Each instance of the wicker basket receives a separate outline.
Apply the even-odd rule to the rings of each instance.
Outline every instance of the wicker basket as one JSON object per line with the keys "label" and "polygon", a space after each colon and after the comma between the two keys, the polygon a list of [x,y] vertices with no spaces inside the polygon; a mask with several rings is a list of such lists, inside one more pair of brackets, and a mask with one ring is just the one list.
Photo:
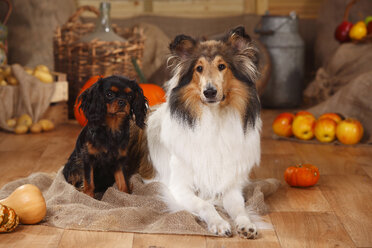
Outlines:
{"label": "wicker basket", "polygon": [[95,7],[89,6],[82,6],[75,12],[63,26],[56,29],[53,40],[54,54],[54,61],[55,71],[66,73],[69,84],[69,117],[73,118],[73,111],[74,103],[79,91],[87,80],[94,75],[99,75],[106,76],[114,74],[119,75],[124,75],[130,78],[139,78],[133,64],[133,58],[137,63],[140,68],[143,55],[145,37],[142,30],[136,27],[129,29],[122,30],[114,26],[113,27],[116,33],[125,38],[127,42],[110,42],[95,40],[88,42],[79,42],[80,38],[87,34],[92,32],[95,28],[95,23],[89,22],[82,23],[80,16],[83,12],[88,11],[93,13],[98,16],[99,12]]}

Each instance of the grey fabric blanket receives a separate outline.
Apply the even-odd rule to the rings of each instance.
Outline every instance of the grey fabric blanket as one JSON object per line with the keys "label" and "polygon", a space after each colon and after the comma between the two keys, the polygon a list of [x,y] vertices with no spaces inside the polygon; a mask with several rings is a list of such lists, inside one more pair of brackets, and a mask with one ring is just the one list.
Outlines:
{"label": "grey fabric blanket", "polygon": [[[158,196],[162,183],[156,183],[144,184],[139,175],[134,175],[131,180],[133,186],[133,190],[132,194],[128,194],[118,191],[115,185],[107,190],[98,200],[88,196],[78,191],[71,185],[66,182],[60,169],[57,174],[35,173],[26,178],[19,179],[5,185],[0,191],[0,199],[7,197],[15,189],[24,184],[32,184],[37,186],[42,192],[47,204],[47,215],[40,224],[50,226],[68,229],[106,231],[115,231],[147,233],[187,234],[202,235],[213,235],[207,231],[205,224],[190,213],[183,211],[173,213],[169,213],[164,202],[162,202]],[[245,189],[245,196],[250,207],[261,214],[266,213],[268,209],[264,201],[264,197],[275,192],[279,186],[279,181],[275,179],[267,179],[253,182],[250,186]],[[227,215],[219,208],[220,215],[227,219]]]}

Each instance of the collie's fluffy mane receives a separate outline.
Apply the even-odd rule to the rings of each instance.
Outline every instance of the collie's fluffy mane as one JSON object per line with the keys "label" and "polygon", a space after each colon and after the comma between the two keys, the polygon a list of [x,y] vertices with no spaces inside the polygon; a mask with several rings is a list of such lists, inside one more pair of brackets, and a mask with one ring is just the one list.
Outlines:
{"label": "collie's fluffy mane", "polygon": [[260,110],[260,105],[256,90],[255,82],[258,77],[258,72],[257,68],[258,62],[258,57],[257,50],[250,38],[245,32],[244,27],[237,27],[229,32],[220,40],[199,41],[185,35],[180,35],[176,37],[169,47],[171,54],[168,60],[168,65],[172,67],[173,76],[167,85],[167,95],[171,112],[173,116],[192,127],[194,126],[201,112],[200,107],[201,103],[197,96],[197,89],[184,89],[187,87],[191,88],[190,83],[193,79],[193,75],[195,71],[195,66],[198,60],[203,57],[208,61],[212,61],[216,56],[220,56],[228,65],[228,69],[233,73],[227,90],[227,94],[234,95],[229,98],[235,98],[231,102],[222,104],[221,107],[234,107],[241,113],[242,119],[242,124],[245,130],[249,124],[253,126]]}

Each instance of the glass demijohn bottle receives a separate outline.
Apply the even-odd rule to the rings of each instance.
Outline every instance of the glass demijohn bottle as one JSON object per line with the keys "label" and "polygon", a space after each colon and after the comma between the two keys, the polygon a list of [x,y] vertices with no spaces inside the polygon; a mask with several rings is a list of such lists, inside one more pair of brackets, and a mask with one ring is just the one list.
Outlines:
{"label": "glass demijohn bottle", "polygon": [[85,42],[89,42],[96,39],[103,41],[107,41],[110,42],[115,41],[126,42],[126,39],[116,34],[113,30],[111,26],[110,11],[110,3],[106,2],[101,2],[100,5],[100,15],[97,21],[95,29],[93,32],[86,35],[81,38],[80,41]]}

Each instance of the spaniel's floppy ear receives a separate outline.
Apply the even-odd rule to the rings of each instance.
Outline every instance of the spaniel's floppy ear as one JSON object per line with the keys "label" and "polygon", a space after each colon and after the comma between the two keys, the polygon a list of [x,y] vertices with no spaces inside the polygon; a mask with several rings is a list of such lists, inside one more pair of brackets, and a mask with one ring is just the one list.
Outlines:
{"label": "spaniel's floppy ear", "polygon": [[196,46],[196,41],[192,38],[189,36],[183,35],[180,35],[176,36],[172,43],[169,46],[169,48],[173,55],[175,55],[181,58],[184,58],[190,56],[193,52]]}
{"label": "spaniel's floppy ear", "polygon": [[83,112],[88,121],[88,125],[96,125],[102,123],[105,119],[105,118],[107,111],[104,101],[104,96],[102,90],[102,85],[104,81],[105,80],[101,78],[99,81],[94,84],[89,88],[82,93],[79,98],[79,102],[81,99],[81,103],[80,108]]}
{"label": "spaniel's floppy ear", "polygon": [[131,81],[131,85],[130,87],[132,90],[134,94],[134,99],[132,100],[131,107],[131,113],[132,117],[134,114],[136,124],[138,127],[143,128],[145,127],[145,120],[147,112],[148,102],[145,96],[144,96],[142,88],[134,81]]}

